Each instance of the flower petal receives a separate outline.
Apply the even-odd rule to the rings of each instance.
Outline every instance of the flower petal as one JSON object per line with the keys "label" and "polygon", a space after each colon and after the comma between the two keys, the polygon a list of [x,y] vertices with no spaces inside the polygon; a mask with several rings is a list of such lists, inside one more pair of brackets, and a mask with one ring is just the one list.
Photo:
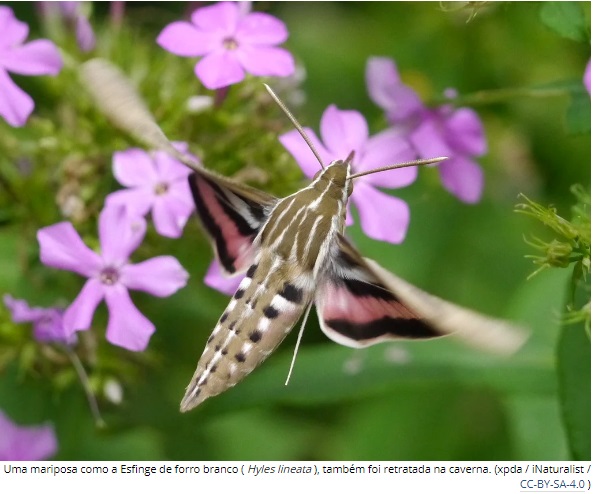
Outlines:
{"label": "flower petal", "polygon": [[245,70],[249,73],[256,76],[266,76],[287,77],[294,73],[295,67],[293,56],[285,49],[274,47],[251,46],[240,46],[235,53],[239,61]]}
{"label": "flower petal", "polygon": [[288,32],[284,23],[275,17],[265,13],[257,12],[253,12],[240,19],[237,28],[235,37],[241,44],[245,43],[263,45],[275,45],[285,42],[288,36]]}
{"label": "flower petal", "polygon": [[139,246],[143,239],[146,231],[146,221],[139,217],[130,214],[127,208],[122,206],[116,206],[112,207],[106,206],[100,214],[99,221],[99,238],[102,251],[102,255],[103,263],[112,265],[119,266],[127,261],[131,253]]}
{"label": "flower petal", "polygon": [[242,46],[236,50],[236,54],[245,71],[253,75],[267,77],[285,77],[289,76],[295,72],[295,64],[293,60],[293,56],[286,50],[282,48],[250,46]]}
{"label": "flower petal", "polygon": [[[363,149],[355,167],[357,172],[365,171],[380,167],[414,160],[417,155],[409,143],[405,140],[397,129],[390,128],[369,138]],[[418,172],[417,167],[407,167],[407,168],[385,171],[365,176],[360,179],[356,179],[356,183],[361,180],[374,185],[389,188],[395,188],[408,186],[415,181]]]}
{"label": "flower petal", "polygon": [[109,315],[108,325],[106,335],[107,340],[113,344],[127,349],[131,351],[142,351],[146,349],[151,336],[155,332],[155,327],[138,309],[133,303],[127,290],[122,285],[118,285],[106,291],[106,302],[108,307]]}
{"label": "flower petal", "polygon": [[105,200],[105,207],[113,208],[119,206],[127,208],[128,214],[133,217],[143,217],[151,210],[156,195],[151,191],[144,188],[133,188],[131,189],[119,190],[108,195]]}
{"label": "flower petal", "polygon": [[179,199],[172,194],[165,196],[157,197],[153,205],[152,216],[155,227],[158,233],[163,236],[173,238],[178,238],[182,236],[183,229],[194,208],[191,204]]}
{"label": "flower petal", "polygon": [[356,151],[356,162],[358,159],[357,153],[359,153],[366,142],[369,134],[366,120],[361,113],[353,110],[340,110],[334,105],[330,105],[323,113],[321,121],[321,136],[325,146],[334,159],[345,159],[351,151]]}
{"label": "flower petal", "polygon": [[368,92],[371,100],[383,109],[388,110],[394,106],[393,90],[401,83],[396,64],[392,59],[385,57],[369,57],[366,64],[366,70],[365,75]]}
{"label": "flower petal", "polygon": [[[57,14],[66,19],[69,20],[75,19],[78,14],[79,16],[79,10],[81,6],[79,2],[57,2],[57,5],[50,4],[50,8],[57,10]],[[48,15],[44,10],[43,15]]]}
{"label": "flower petal", "polygon": [[352,197],[358,208],[361,226],[365,234],[371,238],[396,244],[400,243],[404,240],[408,227],[410,215],[407,203],[401,199],[386,194],[378,191],[365,183],[360,183],[354,190]]}
{"label": "flower petal", "polygon": [[124,266],[121,271],[121,275],[120,279],[123,285],[130,289],[143,291],[159,297],[166,297],[171,295],[186,285],[189,276],[177,259],[171,256],[158,256],[137,264]]}
{"label": "flower petal", "polygon": [[36,426],[19,426],[12,422],[5,414],[0,411],[0,442],[0,461],[35,461],[47,459],[55,454],[57,450],[57,441],[52,425]]}
{"label": "flower petal", "polygon": [[234,84],[243,80],[245,76],[243,68],[234,53],[227,50],[221,49],[208,54],[195,65],[195,73],[196,75],[206,88],[211,89],[216,89],[228,86]]}
{"label": "flower petal", "polygon": [[204,279],[204,283],[208,286],[215,289],[224,294],[233,295],[236,291],[240,283],[244,276],[244,274],[229,277],[224,275],[222,270],[218,261],[214,260],[210,265]]}
{"label": "flower petal", "polygon": [[351,212],[351,203],[352,203],[351,199],[350,199],[347,206],[346,213],[345,226],[350,226],[354,224],[354,221],[353,216]]}
{"label": "flower petal", "polygon": [[25,300],[13,298],[10,294],[5,294],[3,298],[4,303],[10,312],[12,321],[16,323],[32,322],[42,314],[43,309],[35,307],[31,308]]}
{"label": "flower petal", "polygon": [[0,63],[6,70],[20,74],[29,75],[55,75],[59,73],[63,65],[62,59],[58,50],[54,44],[50,41],[41,39],[24,44],[3,52],[0,57]]}
{"label": "flower petal", "polygon": [[155,165],[153,159],[147,152],[137,148],[133,148],[123,151],[115,152],[112,161],[114,175],[120,184],[127,187],[147,186],[152,187],[158,182],[158,177]]}
{"label": "flower petal", "polygon": [[75,331],[86,330],[90,328],[95,310],[103,298],[105,293],[104,286],[99,280],[92,278],[87,281],[80,292],[70,306],[65,310],[63,318],[63,323],[66,337],[73,335]]}
{"label": "flower petal", "polygon": [[208,32],[215,33],[221,37],[228,36],[235,34],[239,21],[242,16],[239,7],[236,3],[228,2],[220,2],[210,6],[200,8],[194,11],[191,16],[192,23],[202,30]]}
{"label": "flower petal", "polygon": [[167,195],[174,198],[178,201],[185,204],[191,214],[194,211],[195,207],[192,195],[188,181],[185,179],[181,180],[178,180],[170,184]]}
{"label": "flower petal", "polygon": [[73,343],[77,340],[74,335],[70,338],[66,336],[63,323],[63,311],[56,308],[51,308],[29,307],[28,303],[24,300],[15,299],[7,294],[4,297],[4,303],[11,313],[12,320],[17,323],[28,322],[33,322],[34,336],[36,340],[43,342],[50,342],[57,341],[69,344]]}
{"label": "flower petal", "polygon": [[[279,140],[296,161],[304,173],[308,178],[312,179],[317,172],[321,170],[321,166],[312,151],[297,130],[293,130],[279,136]],[[306,134],[321,157],[325,166],[329,164],[332,160],[331,156],[313,131],[309,128],[303,128]]]}
{"label": "flower petal", "polygon": [[77,15],[75,20],[76,24],[75,28],[77,43],[81,51],[85,53],[89,52],[95,48],[96,41],[94,32],[87,18],[83,15]]}
{"label": "flower petal", "polygon": [[90,277],[97,273],[102,264],[99,255],[87,247],[83,242],[71,223],[66,221],[40,229],[37,233],[37,237],[40,247],[40,258],[43,264],[59,269],[72,271],[86,277]]}
{"label": "flower petal", "polygon": [[170,182],[177,180],[182,180],[186,181],[186,178],[192,173],[191,169],[166,153],[162,151],[157,151],[154,156],[153,160],[157,178],[157,182],[165,181]]}
{"label": "flower petal", "polygon": [[437,117],[432,114],[427,114],[417,128],[410,133],[409,137],[419,156],[423,159],[428,159],[441,156],[452,157],[455,153],[445,140],[443,134],[440,129],[440,123]]}
{"label": "flower petal", "polygon": [[372,100],[379,106],[387,112],[387,117],[391,123],[398,123],[411,117],[423,109],[423,104],[415,91],[401,82],[395,62],[389,58],[381,57],[369,57],[366,67],[366,82],[369,95]]}
{"label": "flower petal", "polygon": [[171,23],[164,28],[158,36],[156,41],[161,47],[175,55],[189,57],[202,56],[221,46],[221,40],[219,36],[214,36],[210,33],[200,31],[190,23],[180,21]]}
{"label": "flower petal", "polygon": [[461,108],[454,111],[446,120],[444,126],[444,131],[450,147],[460,153],[468,154],[474,156],[480,156],[485,154],[487,150],[487,144],[482,123],[476,112],[468,108]]}
{"label": "flower petal", "polygon": [[468,203],[476,203],[480,200],[483,189],[483,170],[478,164],[462,156],[457,156],[440,164],[439,169],[442,182],[446,189],[462,201]]}
{"label": "flower petal", "polygon": [[[16,19],[11,8],[4,6],[0,6],[0,33],[2,33],[0,40],[0,48],[11,47],[23,43],[28,36],[29,28],[27,24]],[[0,66],[1,62],[1,56],[0,59]]]}
{"label": "flower petal", "polygon": [[60,342],[68,345],[76,343],[77,339],[76,334],[68,334],[64,326],[63,317],[63,311],[55,308],[42,309],[44,313],[34,321],[33,328],[35,340],[43,342]]}
{"label": "flower petal", "polygon": [[24,125],[34,108],[34,103],[31,97],[17,86],[11,79],[6,71],[0,67],[0,114],[12,127],[19,127]]}

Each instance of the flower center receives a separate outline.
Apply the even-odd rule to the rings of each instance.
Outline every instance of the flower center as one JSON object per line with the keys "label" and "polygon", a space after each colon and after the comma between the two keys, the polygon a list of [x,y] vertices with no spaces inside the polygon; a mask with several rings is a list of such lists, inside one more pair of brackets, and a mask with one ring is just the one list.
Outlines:
{"label": "flower center", "polygon": [[103,284],[111,286],[117,283],[119,279],[119,272],[117,268],[113,267],[106,267],[101,271],[100,276],[100,280]]}
{"label": "flower center", "polygon": [[42,325],[48,325],[52,322],[53,318],[52,315],[46,312],[38,319],[38,323]]}
{"label": "flower center", "polygon": [[155,194],[159,196],[159,195],[163,195],[167,193],[169,186],[166,182],[161,182],[156,185],[154,189]]}
{"label": "flower center", "polygon": [[238,44],[236,40],[232,37],[228,37],[223,40],[223,45],[225,49],[230,50],[234,50],[238,48]]}

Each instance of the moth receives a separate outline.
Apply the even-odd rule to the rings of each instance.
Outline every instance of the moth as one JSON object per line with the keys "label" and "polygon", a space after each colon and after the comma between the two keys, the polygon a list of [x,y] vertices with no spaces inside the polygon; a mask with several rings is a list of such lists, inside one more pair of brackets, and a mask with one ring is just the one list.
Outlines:
{"label": "moth", "polygon": [[[407,283],[360,254],[344,234],[347,202],[355,180],[363,174],[351,174],[353,154],[322,167],[309,185],[282,199],[208,170],[174,148],[158,126],[140,98],[122,73],[106,61],[96,59],[85,63],[81,70],[82,79],[99,106],[113,122],[153,148],[164,150],[195,170],[189,180],[198,216],[213,245],[214,251],[224,271],[229,275],[246,274],[210,336],[180,405],[181,411],[185,412],[236,384],[265,360],[283,340],[305,312],[304,324],[311,306],[315,304],[321,330],[333,341],[351,347],[360,348],[391,340],[406,339],[422,340],[455,334],[477,347],[501,353],[510,353],[518,349],[526,338],[526,332],[506,322],[488,317],[437,298]],[[441,161],[445,157],[384,167],[367,173],[408,166],[415,166]],[[300,126],[274,94],[269,90],[317,155]]]}

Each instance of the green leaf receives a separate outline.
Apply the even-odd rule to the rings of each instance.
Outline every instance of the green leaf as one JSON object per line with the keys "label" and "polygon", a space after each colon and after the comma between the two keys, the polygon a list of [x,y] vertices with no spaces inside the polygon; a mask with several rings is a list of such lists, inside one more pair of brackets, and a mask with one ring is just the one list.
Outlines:
{"label": "green leaf", "polygon": [[370,460],[383,461],[405,460],[410,461],[452,461],[467,460],[480,461],[511,458],[515,440],[510,434],[509,420],[500,394],[487,390],[468,389],[454,384],[446,386],[438,383],[413,389],[402,387],[387,396],[371,397],[353,404],[345,414],[343,432],[335,436],[329,456],[336,461]]}
{"label": "green leaf", "polygon": [[536,395],[527,390],[526,392],[507,396],[505,400],[508,410],[509,424],[514,440],[514,459],[522,461],[559,461],[568,460],[570,454],[566,439],[558,405],[558,401],[555,396]]}
{"label": "green leaf", "polygon": [[591,126],[591,102],[590,95],[585,91],[580,92],[572,92],[570,104],[567,111],[566,118],[566,126],[570,134],[585,134],[590,132]]}
{"label": "green leaf", "polygon": [[[568,440],[572,454],[575,460],[587,461],[591,459],[590,453],[591,449],[591,429],[590,425],[591,411],[591,384],[590,375],[591,359],[590,342],[582,322],[566,325],[562,329],[561,336],[558,347],[559,396]],[[578,289],[580,298],[588,300],[589,294],[585,291],[580,290],[580,285]]]}
{"label": "green leaf", "polygon": [[586,20],[582,9],[579,2],[546,2],[541,9],[540,13],[540,17],[543,23],[561,36],[576,41],[586,41],[587,37]]}

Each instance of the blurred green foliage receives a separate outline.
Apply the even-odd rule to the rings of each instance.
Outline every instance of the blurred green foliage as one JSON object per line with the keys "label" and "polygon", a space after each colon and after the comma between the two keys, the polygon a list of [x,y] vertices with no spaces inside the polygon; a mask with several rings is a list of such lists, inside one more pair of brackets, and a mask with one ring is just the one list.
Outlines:
{"label": "blurred green foliage", "polygon": [[[532,253],[524,238],[548,238],[544,226],[513,211],[520,192],[541,204],[554,205],[562,217],[570,217],[573,183],[590,188],[590,100],[581,82],[590,51],[590,3],[489,3],[467,7],[464,3],[297,2],[255,2],[253,8],[270,12],[286,22],[290,35],[287,45],[306,72],[304,105],[294,110],[302,124],[318,130],[320,115],[329,104],[364,112],[374,133],[386,126],[381,112],[367,97],[364,78],[365,59],[375,54],[395,58],[403,79],[429,101],[440,101],[444,88],[453,87],[478,111],[486,127],[490,153],[481,161],[486,175],[486,192],[478,206],[463,205],[439,187],[436,169],[421,170],[417,183],[397,193],[411,206],[411,226],[404,244],[397,246],[371,241],[355,226],[348,232],[363,253],[414,284],[453,302],[524,324],[533,332],[526,346],[509,359],[487,356],[448,340],[389,344],[355,352],[326,340],[311,315],[290,385],[283,386],[296,337],[291,335],[272,357],[236,387],[182,416],[177,407],[205,343],[227,300],[201,283],[213,255],[195,220],[190,222],[182,239],[164,239],[151,232],[135,256],[142,260],[155,253],[175,255],[192,276],[187,288],[164,300],[134,292],[133,300],[158,328],[145,355],[131,354],[104,342],[105,308],[95,315],[93,337],[83,334],[79,349],[108,427],[97,430],[75,373],[59,350],[37,345],[25,326],[12,324],[5,309],[0,309],[0,408],[19,423],[54,422],[60,443],[57,459],[86,460],[250,460],[547,460],[588,459],[590,454],[590,340],[580,327],[560,324],[570,293],[572,267],[546,271],[527,281],[534,267],[524,256]],[[35,230],[62,219],[68,197],[79,199],[78,216],[69,217],[90,243],[95,242],[95,220],[106,193],[118,187],[110,172],[112,152],[135,144],[107,124],[78,85],[75,68],[83,60],[72,39],[64,38],[67,66],[57,78],[14,78],[36,100],[36,113],[24,128],[14,130],[0,120],[0,291],[39,305],[69,304],[83,283],[75,274],[47,269],[39,263]],[[226,101],[207,118],[186,110],[189,96],[208,93],[193,76],[193,61],[165,53],[153,41],[164,25],[182,17],[187,3],[128,3],[121,27],[110,25],[109,4],[94,3],[92,21],[98,37],[97,55],[113,60],[131,76],[170,139],[189,141],[206,165],[228,175],[240,174],[272,193],[284,195],[303,185],[300,172],[275,137],[291,127],[254,78],[230,90]],[[33,37],[49,36],[31,4],[10,4],[19,19],[30,22]],[[125,395],[121,404],[110,403],[103,390],[109,380],[119,382]]]}

